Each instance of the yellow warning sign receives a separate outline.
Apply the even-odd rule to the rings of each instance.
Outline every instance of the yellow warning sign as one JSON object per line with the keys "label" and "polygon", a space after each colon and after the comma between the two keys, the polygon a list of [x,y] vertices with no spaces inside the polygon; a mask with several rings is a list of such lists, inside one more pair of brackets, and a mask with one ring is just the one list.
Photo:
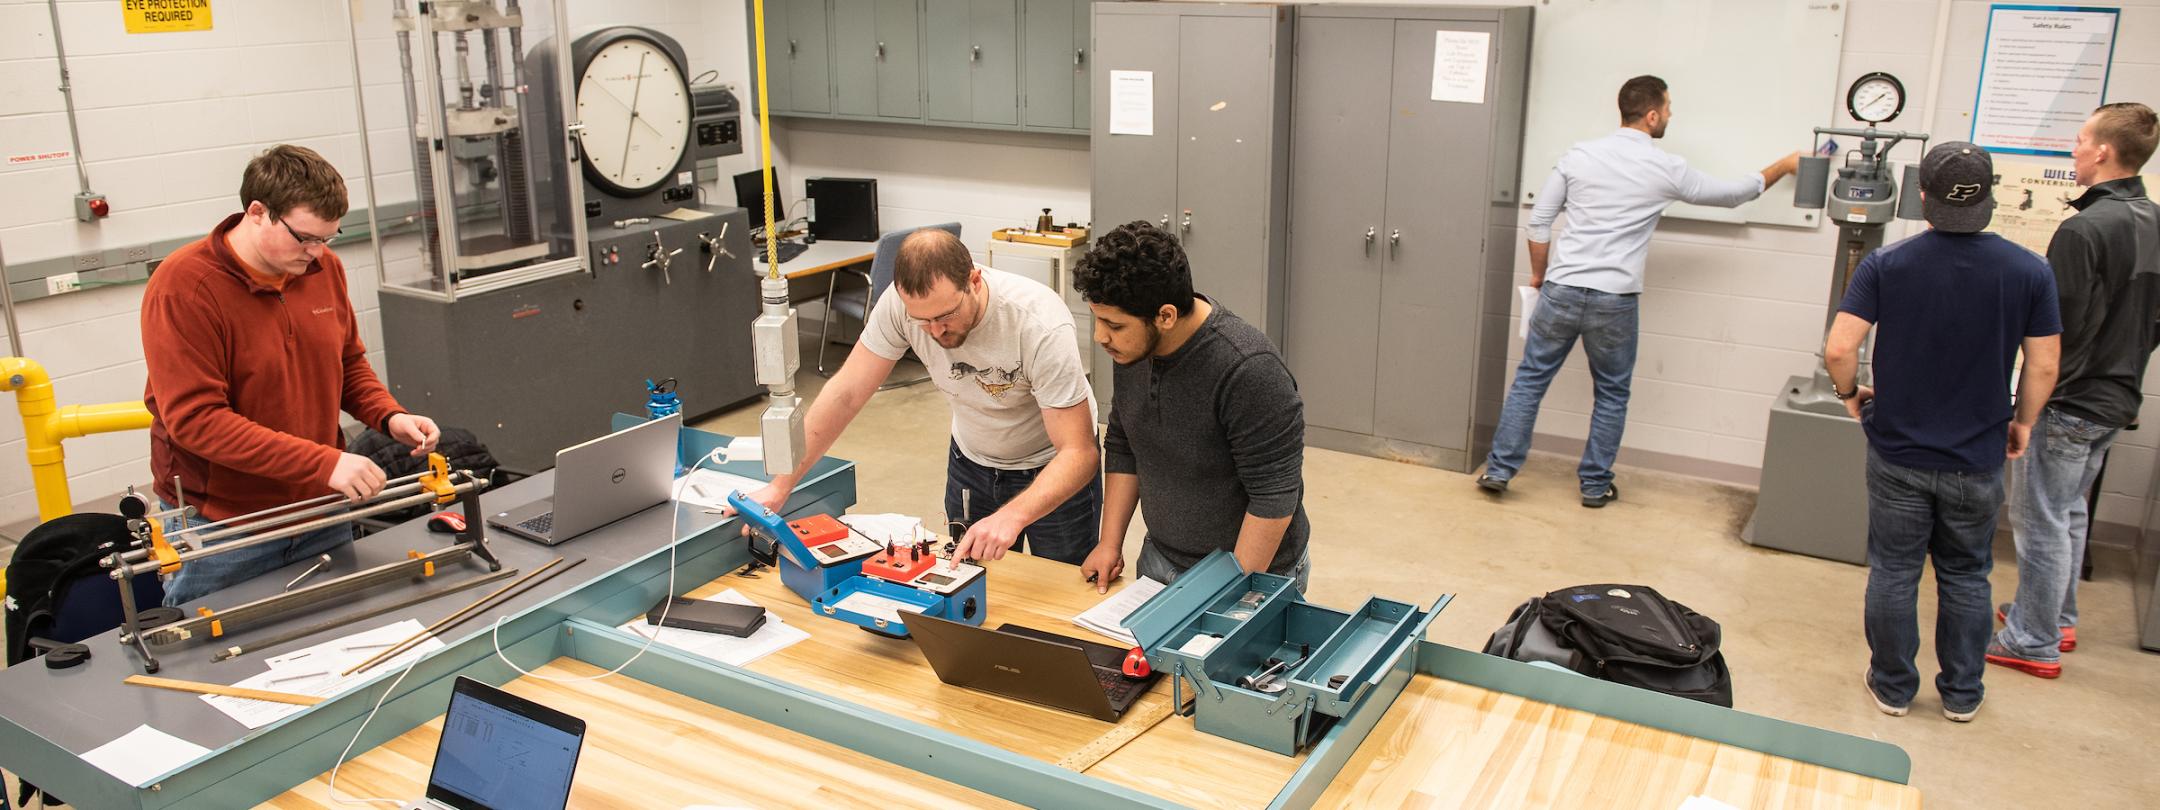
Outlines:
{"label": "yellow warning sign", "polygon": [[130,34],[192,31],[212,30],[212,13],[210,0],[122,0],[125,29]]}

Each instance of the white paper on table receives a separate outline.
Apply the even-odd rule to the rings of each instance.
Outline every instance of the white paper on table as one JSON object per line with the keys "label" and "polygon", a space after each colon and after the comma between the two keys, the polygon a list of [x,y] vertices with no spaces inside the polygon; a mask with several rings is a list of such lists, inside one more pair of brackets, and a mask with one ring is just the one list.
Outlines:
{"label": "white paper on table", "polygon": [[740,491],[746,494],[763,488],[767,482],[743,476],[705,468],[700,468],[687,474],[681,484],[678,501],[713,509],[728,508],[727,498],[730,493]]}
{"label": "white paper on table", "polygon": [[837,609],[847,611],[860,615],[904,624],[900,612],[920,613],[924,607],[875,594],[858,591],[850,594],[831,606]]}
{"label": "white paper on table", "polygon": [[839,520],[857,533],[880,546],[889,545],[910,546],[926,535],[923,519],[907,515],[894,513],[878,513],[874,514],[852,514],[840,516]]}
{"label": "white paper on table", "polygon": [[1519,337],[1527,340],[1530,329],[1532,315],[1540,302],[1540,292],[1538,287],[1522,286],[1517,288],[1521,306],[1521,312],[1519,328]]}
{"label": "white paper on table", "polygon": [[1138,646],[1137,640],[1124,625],[1124,621],[1131,613],[1166,587],[1163,583],[1144,577],[1140,577],[1073,619],[1074,623],[1083,628],[1120,641],[1129,646]]}
{"label": "white paper on table", "polygon": [[1435,101],[1482,104],[1485,100],[1487,66],[1490,59],[1490,36],[1489,32],[1441,30],[1437,31],[1430,98]]}
{"label": "white paper on table", "polygon": [[1135,135],[1150,136],[1154,134],[1153,71],[1110,70],[1110,118],[1108,128],[1110,135]]}
{"label": "white paper on table", "polygon": [[210,753],[209,749],[186,740],[178,738],[147,725],[141,726],[81,756],[85,761],[135,787],[145,787],[161,776]]}
{"label": "white paper on table", "polygon": [[[624,630],[662,644],[722,663],[740,667],[808,638],[808,633],[785,623],[780,615],[767,611],[765,624],[746,638],[670,627],[658,627],[647,622],[644,617],[635,618],[620,627]],[[731,588],[703,600],[753,606],[758,606],[756,602]]]}
{"label": "white paper on table", "polygon": [[[384,662],[348,677],[339,674],[425,629],[418,620],[411,619],[321,643],[304,649],[266,659],[269,670],[232,685],[236,686],[328,698],[341,693],[385,671],[392,671],[446,645],[439,639],[432,636]],[[202,699],[250,729],[260,729],[310,707],[207,694]]]}

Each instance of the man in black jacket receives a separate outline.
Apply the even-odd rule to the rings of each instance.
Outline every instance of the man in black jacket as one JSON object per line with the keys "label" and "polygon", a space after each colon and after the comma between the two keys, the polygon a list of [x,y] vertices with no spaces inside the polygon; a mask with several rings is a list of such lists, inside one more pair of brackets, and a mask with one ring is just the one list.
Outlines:
{"label": "man in black jacket", "polygon": [[1997,611],[2005,625],[1989,646],[1987,661],[2048,679],[2061,675],[2060,653],[2076,648],[2076,573],[2089,520],[2085,496],[2120,430],[2137,420],[2147,360],[2160,334],[2160,214],[2138,174],[2160,140],[2160,118],[2145,104],[2118,103],[2102,106],[2081,127],[2073,153],[2077,182],[2090,188],[2072,204],[2079,212],[2059,226],[2046,255],[2057,280],[2063,328],[2059,382],[2030,440],[2031,451],[2012,461],[2011,513],[2019,564],[2019,582],[2015,600]]}

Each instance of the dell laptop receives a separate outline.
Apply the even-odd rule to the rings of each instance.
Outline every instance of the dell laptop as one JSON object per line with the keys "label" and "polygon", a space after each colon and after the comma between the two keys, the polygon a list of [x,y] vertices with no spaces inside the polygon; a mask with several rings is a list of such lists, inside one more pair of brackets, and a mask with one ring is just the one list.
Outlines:
{"label": "dell laptop", "polygon": [[567,804],[586,728],[582,720],[468,678],[459,677],[454,685],[424,799],[406,805],[405,810],[562,810]]}
{"label": "dell laptop", "polygon": [[1008,624],[993,630],[912,613],[904,619],[911,636],[941,680],[955,686],[979,690],[1113,722],[1152,685],[1157,675],[1136,679],[1125,676],[1120,669],[1126,651],[1119,648]]}
{"label": "dell laptop", "polygon": [[487,522],[508,532],[547,545],[554,545],[671,499],[671,486],[676,460],[681,416],[676,414],[645,422],[557,452],[552,497],[495,515]]}

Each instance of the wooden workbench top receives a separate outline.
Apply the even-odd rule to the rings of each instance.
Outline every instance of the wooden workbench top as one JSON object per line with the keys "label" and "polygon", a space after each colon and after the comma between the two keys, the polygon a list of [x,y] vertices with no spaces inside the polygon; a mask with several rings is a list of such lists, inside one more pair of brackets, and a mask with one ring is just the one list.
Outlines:
{"label": "wooden workbench top", "polygon": [[[1112,723],[942,683],[912,641],[889,639],[815,613],[768,569],[755,578],[727,575],[690,592],[700,598],[733,587],[810,634],[812,638],[752,663],[746,669],[1046,762],[1055,762],[1113,731]],[[1288,757],[1197,731],[1190,718],[1171,716],[1083,772],[1188,806],[1253,808],[1265,806],[1286,784],[1304,757]],[[1084,582],[1078,567],[1016,553],[989,565],[987,628],[1009,623],[1115,644],[1072,623],[1071,618],[1105,598]],[[1167,680],[1159,680],[1149,699],[1164,699],[1170,691]]]}
{"label": "wooden workbench top", "polygon": [[1874,808],[1914,810],[1920,806],[1918,791],[1910,787],[1673,733],[1429,676],[1417,675],[1321,798],[1319,807],[1632,808],[1671,810],[1697,794],[1741,808]]}
{"label": "wooden workbench top", "polygon": [[[1018,807],[1009,802],[892,765],[879,759],[619,675],[593,681],[558,683],[527,677],[507,683],[505,690],[585,720],[589,724],[569,803],[572,808],[680,808],[698,804],[768,808],[797,806],[909,808]],[[440,716],[348,762],[339,773],[339,796],[414,800],[423,794],[444,719]],[[341,807],[329,798],[327,773],[261,805],[282,810],[330,810]],[[572,659],[559,659],[536,671],[547,678],[570,678],[597,674],[602,670]]]}

